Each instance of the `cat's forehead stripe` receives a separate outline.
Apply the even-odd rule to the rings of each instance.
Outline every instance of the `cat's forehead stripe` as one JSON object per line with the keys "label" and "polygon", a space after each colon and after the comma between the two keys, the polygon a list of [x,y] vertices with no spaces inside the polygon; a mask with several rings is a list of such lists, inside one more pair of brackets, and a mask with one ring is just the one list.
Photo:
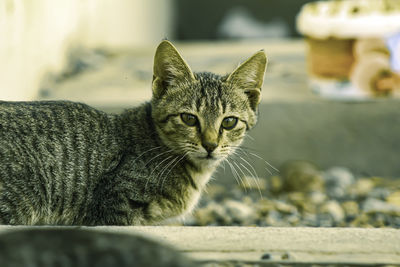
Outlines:
{"label": "cat's forehead stripe", "polygon": [[223,84],[220,76],[210,73],[197,73],[197,80],[199,81],[200,89],[200,94],[198,97],[204,101],[197,100],[197,102],[203,104],[197,104],[198,107],[203,106],[207,109],[213,112],[218,113],[224,112],[226,108],[226,102],[222,99],[223,93]]}

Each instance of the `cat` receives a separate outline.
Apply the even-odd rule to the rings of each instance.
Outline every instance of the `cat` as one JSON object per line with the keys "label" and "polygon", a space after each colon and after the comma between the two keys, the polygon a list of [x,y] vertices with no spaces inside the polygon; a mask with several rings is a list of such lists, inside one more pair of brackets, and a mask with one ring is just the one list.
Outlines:
{"label": "cat", "polygon": [[120,114],[108,114],[81,103],[64,101],[0,102],[0,224],[23,225],[143,225],[156,224],[167,219],[181,217],[191,212],[196,205],[204,188],[217,166],[240,145],[247,131],[256,124],[261,90],[267,63],[265,52],[261,50],[241,64],[230,74],[222,76],[207,72],[194,73],[170,41],[163,40],[155,52],[151,101],[127,110]]}
{"label": "cat", "polygon": [[34,229],[14,230],[0,234],[0,266],[5,267],[51,267],[55,266],[72,267],[90,267],[94,266],[115,267],[154,267],[158,266],[169,267],[193,267],[200,266],[172,248],[168,246],[143,237],[129,234],[122,234],[79,229],[61,228],[56,229],[52,228],[40,228]]}

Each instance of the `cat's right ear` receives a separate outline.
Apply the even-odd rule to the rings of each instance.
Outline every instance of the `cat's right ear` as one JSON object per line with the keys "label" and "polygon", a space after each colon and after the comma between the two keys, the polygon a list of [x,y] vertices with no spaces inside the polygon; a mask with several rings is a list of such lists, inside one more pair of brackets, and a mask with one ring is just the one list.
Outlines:
{"label": "cat's right ear", "polygon": [[154,60],[153,73],[153,79],[152,88],[154,97],[159,97],[163,95],[166,91],[170,87],[180,82],[193,82],[195,78],[193,73],[188,65],[170,41],[164,40],[159,45],[156,51]]}

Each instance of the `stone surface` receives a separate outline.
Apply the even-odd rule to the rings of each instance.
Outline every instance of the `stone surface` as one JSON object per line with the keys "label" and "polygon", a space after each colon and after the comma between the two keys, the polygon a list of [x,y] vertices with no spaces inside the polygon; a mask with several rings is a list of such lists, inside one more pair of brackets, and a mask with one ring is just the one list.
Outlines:
{"label": "stone surface", "polygon": [[[249,227],[120,227],[91,227],[87,229],[124,233],[128,234],[133,233],[149,236],[155,239],[172,245],[180,251],[202,262],[231,262],[260,264],[276,263],[287,264],[292,263],[302,264],[307,263],[356,264],[400,264],[400,230],[390,229],[331,228],[293,228]],[[0,226],[0,231],[9,231],[25,227]],[[266,254],[270,254],[270,259],[264,259]]]}

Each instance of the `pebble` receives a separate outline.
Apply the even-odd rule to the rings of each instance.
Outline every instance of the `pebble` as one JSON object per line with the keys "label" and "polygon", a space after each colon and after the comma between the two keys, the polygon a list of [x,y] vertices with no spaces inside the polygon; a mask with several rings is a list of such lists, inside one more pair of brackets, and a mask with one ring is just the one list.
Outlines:
{"label": "pebble", "polygon": [[286,163],[282,166],[282,176],[284,189],[287,191],[298,191],[307,192],[314,191],[323,190],[323,180],[320,172],[317,167],[313,163],[306,161],[302,161],[290,161]]}
{"label": "pebble", "polygon": [[388,203],[395,205],[399,207],[400,207],[400,191],[395,191],[397,192],[394,192],[389,195],[388,195],[386,199]]}
{"label": "pebble", "polygon": [[258,216],[265,216],[272,210],[274,210],[274,204],[271,200],[267,199],[260,199],[257,203],[255,207],[256,208],[256,212],[260,215]]}
{"label": "pebble", "polygon": [[346,216],[355,218],[359,213],[359,206],[357,202],[353,201],[347,201],[342,203],[342,207],[346,215]]}
{"label": "pebble", "polygon": [[223,197],[225,190],[226,192],[226,187],[223,186],[218,184],[213,184],[212,186],[208,186],[206,189],[206,194],[203,195],[203,199],[204,197],[208,197],[210,199],[218,201],[223,199],[220,198]]}
{"label": "pebble", "polygon": [[348,192],[351,197],[360,198],[366,197],[372,190],[374,187],[374,183],[372,179],[362,178],[358,180],[357,180],[353,186],[349,188]]}
{"label": "pebble", "polygon": [[266,253],[262,255],[261,258],[263,260],[270,260],[271,258],[271,254],[267,253]]}
{"label": "pebble", "polygon": [[317,214],[315,213],[304,213],[302,217],[302,220],[301,225],[306,226],[313,226],[311,227],[319,226],[317,222]]}
{"label": "pebble", "polygon": [[301,205],[307,202],[307,196],[302,192],[292,192],[288,194],[288,200],[293,204],[297,206],[297,205]]}
{"label": "pebble", "polygon": [[280,176],[270,176],[268,180],[268,188],[271,193],[278,193],[282,191],[283,187],[283,182]]}
{"label": "pebble", "polygon": [[373,198],[368,198],[364,201],[363,206],[363,211],[367,213],[380,213],[378,212],[385,213],[395,213],[400,215],[400,206],[377,199]]}
{"label": "pebble", "polygon": [[288,216],[285,219],[290,225],[295,226],[299,224],[297,223],[299,223],[301,219],[299,215],[297,214],[292,214]]}
{"label": "pebble", "polygon": [[343,209],[337,201],[331,200],[327,202],[321,207],[321,213],[325,214],[329,214],[335,223],[339,223],[344,220],[345,216],[344,210]]}
{"label": "pebble", "polygon": [[312,192],[309,197],[310,197],[310,200],[313,204],[318,205],[324,203],[328,197],[327,196],[325,193],[320,192],[316,191],[317,192]]}
{"label": "pebble", "polygon": [[267,224],[267,226],[282,227],[287,227],[294,226],[290,224],[285,216],[282,216],[282,214],[278,214],[280,215],[275,217],[271,215],[273,214],[273,213],[269,215],[266,220]]}
{"label": "pebble", "polygon": [[246,190],[259,190],[263,191],[266,190],[267,186],[267,182],[266,179],[250,176],[243,176],[242,178],[243,182],[241,183],[240,184],[241,187]]}
{"label": "pebble", "polygon": [[[264,184],[261,198],[257,187],[247,187],[248,191],[236,184],[229,187],[210,184],[207,194],[203,197],[199,207],[187,221],[185,225],[244,225],[286,227],[295,226],[328,227],[336,226],[357,227],[391,227],[400,228],[400,180],[371,177],[371,178],[356,178],[345,168],[334,167],[320,175],[323,179],[322,187],[309,187],[305,190],[299,188],[296,182],[294,187],[287,187],[289,181],[295,181],[294,177],[288,179],[289,175],[284,179],[280,175],[258,180],[264,180]],[[335,191],[338,187],[342,190]]]}
{"label": "pebble", "polygon": [[324,172],[323,177],[325,183],[327,194],[331,197],[338,198],[342,198],[346,193],[346,189],[355,182],[355,179],[353,175],[347,168],[339,167],[333,167]]}
{"label": "pebble", "polygon": [[334,226],[334,222],[332,217],[329,214],[325,213],[319,213],[321,214],[317,214],[317,223],[319,223],[315,226],[322,227],[330,227]]}
{"label": "pebble", "polygon": [[383,188],[379,187],[377,188],[373,188],[368,194],[369,197],[375,198],[379,199],[384,200],[390,195],[390,190],[386,189],[388,188]]}
{"label": "pebble", "polygon": [[194,216],[196,218],[199,225],[217,225],[220,223],[225,224],[229,224],[228,225],[232,223],[230,219],[230,218],[226,212],[225,207],[215,202],[210,202],[206,207],[197,209]]}
{"label": "pebble", "polygon": [[351,227],[362,227],[367,228],[374,227],[369,223],[370,219],[370,216],[366,213],[362,213],[354,219],[350,224]]}
{"label": "pebble", "polygon": [[[292,193],[288,193],[287,197],[290,204],[292,204],[301,212],[316,212],[316,206],[312,201],[310,196],[303,192],[290,192]],[[317,193],[317,190],[316,192],[312,192],[311,194]]]}
{"label": "pebble", "polygon": [[267,226],[278,226],[280,222],[281,224],[282,218],[282,214],[275,210],[271,210],[268,214],[268,215],[265,220]]}
{"label": "pebble", "polygon": [[297,208],[294,206],[289,204],[282,201],[275,201],[275,209],[280,212],[286,214],[292,214],[297,212]]}
{"label": "pebble", "polygon": [[252,205],[248,205],[244,204],[241,202],[233,200],[226,200],[224,203],[225,208],[228,216],[230,216],[234,222],[240,222],[238,223],[248,222],[252,220],[254,220],[255,214],[255,210]]}

